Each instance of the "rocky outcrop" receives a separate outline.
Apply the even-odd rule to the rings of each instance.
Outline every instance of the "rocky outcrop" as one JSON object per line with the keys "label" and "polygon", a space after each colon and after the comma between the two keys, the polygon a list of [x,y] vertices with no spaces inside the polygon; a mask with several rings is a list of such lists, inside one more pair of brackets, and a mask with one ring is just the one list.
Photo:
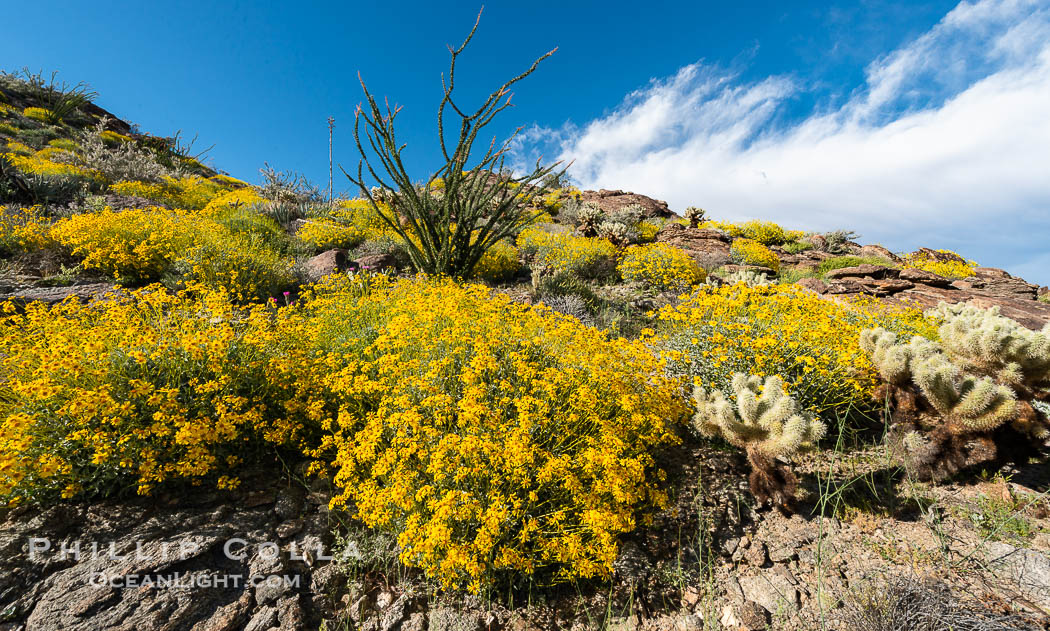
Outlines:
{"label": "rocky outcrop", "polygon": [[670,218],[675,216],[665,201],[654,199],[644,195],[618,190],[608,190],[603,189],[596,191],[591,190],[583,191],[580,195],[580,202],[592,202],[598,205],[605,213],[610,213],[631,205],[640,205],[643,210],[643,218]]}
{"label": "rocky outcrop", "polygon": [[722,231],[713,229],[691,228],[675,223],[669,223],[657,233],[655,240],[683,250],[703,266],[711,268],[723,265],[730,261],[730,246],[732,239]]}
{"label": "rocky outcrop", "polygon": [[[882,266],[865,264],[831,271],[826,276],[828,281],[822,292],[820,286],[807,279],[806,287],[825,295],[834,296],[865,294],[926,309],[934,307],[940,302],[955,303],[965,302],[984,308],[998,306],[1003,315],[1011,318],[1032,329],[1039,329],[1050,320],[1050,305],[1036,300],[1040,288],[997,268],[977,268],[973,277],[954,280],[926,271],[913,268],[898,269]],[[942,256],[955,256],[937,252]]]}
{"label": "rocky outcrop", "polygon": [[83,302],[100,297],[117,290],[117,286],[113,283],[104,282],[58,287],[34,287],[22,289],[8,294],[0,295],[0,300],[6,300],[11,301],[20,306],[32,302],[41,302],[51,305],[59,303],[68,298],[73,298]]}
{"label": "rocky outcrop", "polygon": [[178,509],[159,501],[112,502],[55,505],[40,512],[29,509],[11,511],[0,524],[0,620],[24,631],[78,629],[234,631],[247,628],[316,629],[321,619],[331,614],[329,593],[337,587],[335,568],[325,560],[332,546],[326,506],[309,501],[304,492],[287,489],[246,494],[234,499],[198,493],[194,501],[181,500]]}

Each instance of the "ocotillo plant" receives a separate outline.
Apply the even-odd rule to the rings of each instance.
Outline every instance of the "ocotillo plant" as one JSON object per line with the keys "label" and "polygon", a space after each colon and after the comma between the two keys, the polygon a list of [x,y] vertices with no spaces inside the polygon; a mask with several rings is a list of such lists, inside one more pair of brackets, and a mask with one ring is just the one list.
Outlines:
{"label": "ocotillo plant", "polygon": [[[530,209],[533,198],[544,190],[538,184],[552,174],[559,174],[558,163],[542,167],[538,161],[532,171],[516,176],[504,171],[505,156],[520,128],[500,145],[493,141],[477,162],[471,162],[471,151],[478,134],[498,114],[511,105],[509,88],[535,71],[540,62],[555,52],[551,51],[537,59],[528,70],[509,80],[489,95],[478,109],[470,113],[453,100],[456,61],[475,33],[481,15],[479,11],[478,20],[463,43],[456,50],[450,47],[451,61],[447,84],[443,79],[444,94],[437,115],[439,143],[445,164],[430,176],[422,186],[417,186],[406,170],[401,155],[406,145],[398,142],[393,121],[401,108],[387,105],[382,109],[361,79],[367,106],[357,108],[353,137],[362,158],[355,176],[345,173],[371,204],[374,212],[401,238],[416,269],[427,274],[446,274],[453,277],[468,276],[484,253],[494,244],[515,234],[538,217],[539,213]],[[451,110],[459,119],[457,143],[450,149],[446,134],[446,117]],[[377,197],[365,177],[365,170],[381,191]],[[442,195],[431,194],[441,186]],[[379,204],[380,199],[390,202],[389,206]]]}
{"label": "ocotillo plant", "polygon": [[1035,333],[1000,315],[997,309],[984,309],[963,305],[941,305],[928,313],[943,319],[939,343],[916,337],[902,344],[893,333],[880,329],[866,330],[861,337],[861,346],[869,354],[886,383],[876,394],[887,398],[893,408],[894,431],[891,435],[911,473],[922,480],[944,480],[968,466],[1008,457],[1024,460],[1050,438],[1050,422],[1032,403],[1050,399],[1050,327]]}
{"label": "ocotillo plant", "polygon": [[793,504],[797,487],[797,478],[787,465],[777,462],[777,458],[789,458],[801,450],[809,448],[825,434],[826,426],[812,415],[799,410],[797,402],[785,393],[780,377],[770,376],[763,382],[760,377],[736,373],[731,381],[736,404],[727,399],[721,391],[696,388],[693,393],[696,409],[694,424],[701,433],[710,437],[720,436],[735,446],[745,450],[752,469],[749,479],[751,492],[762,505],[769,502],[783,510],[789,510]]}

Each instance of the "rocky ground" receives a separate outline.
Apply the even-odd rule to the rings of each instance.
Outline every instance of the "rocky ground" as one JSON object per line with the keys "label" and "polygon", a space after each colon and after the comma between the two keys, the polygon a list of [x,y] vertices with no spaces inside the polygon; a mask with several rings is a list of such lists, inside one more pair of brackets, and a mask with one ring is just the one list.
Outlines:
{"label": "rocky ground", "polygon": [[613,584],[535,589],[532,593],[466,598],[449,596],[397,563],[394,543],[326,510],[326,489],[260,473],[235,495],[196,493],[7,511],[0,520],[0,630],[115,629],[190,629],[198,631],[330,629],[410,630],[541,629],[852,629],[867,600],[904,581],[912,600],[982,622],[973,629],[1050,629],[1050,469],[1045,461],[977,483],[936,487],[906,482],[881,449],[815,454],[800,466],[804,487],[795,515],[755,509],[746,489],[746,466],[738,455],[698,445],[665,456],[675,482],[675,504],[624,543]]}

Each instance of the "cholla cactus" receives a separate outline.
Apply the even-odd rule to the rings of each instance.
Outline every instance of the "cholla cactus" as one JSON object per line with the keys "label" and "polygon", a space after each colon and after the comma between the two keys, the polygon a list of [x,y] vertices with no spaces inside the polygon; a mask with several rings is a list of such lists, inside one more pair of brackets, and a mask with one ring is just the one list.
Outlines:
{"label": "cholla cactus", "polygon": [[745,450],[752,468],[749,481],[752,493],[763,504],[771,500],[774,505],[786,510],[793,502],[798,480],[786,465],[776,462],[776,458],[789,458],[801,450],[809,448],[825,434],[826,426],[810,414],[800,411],[797,402],[784,391],[783,384],[779,377],[767,377],[764,382],[760,377],[736,373],[731,381],[735,397],[735,406],[718,390],[708,391],[698,387],[693,393],[697,411],[694,417],[694,424],[701,433],[707,436],[720,436],[732,444]]}
{"label": "cholla cactus", "polygon": [[882,377],[887,383],[897,386],[902,386],[910,380],[915,364],[939,352],[937,345],[933,342],[918,336],[913,337],[908,344],[899,344],[896,334],[881,328],[863,330],[860,337],[860,347],[871,355],[874,364]]}
{"label": "cholla cactus", "polygon": [[970,370],[991,376],[1003,383],[1032,390],[1044,390],[1050,387],[1050,323],[1040,332],[1032,331],[999,314],[999,308],[982,309],[966,304],[948,305],[943,303],[929,313],[945,320],[939,331],[945,351],[952,359]]}
{"label": "cholla cactus", "polygon": [[597,235],[598,227],[605,218],[605,213],[598,205],[592,202],[586,202],[579,209],[576,216],[577,228],[583,236],[593,237]]}
{"label": "cholla cactus", "polygon": [[698,228],[700,223],[706,219],[706,211],[697,207],[690,206],[685,209],[684,214],[685,219],[689,222],[689,228]]}
{"label": "cholla cactus", "polygon": [[632,228],[622,222],[612,221],[604,221],[597,227],[597,235],[607,239],[614,244],[621,246],[626,245],[636,240],[637,234]]}
{"label": "cholla cactus", "polygon": [[740,270],[725,275],[721,278],[726,285],[732,285],[743,282],[749,287],[763,286],[773,284],[765,273],[761,273],[750,270]]}
{"label": "cholla cactus", "polygon": [[918,337],[903,345],[893,334],[880,328],[866,331],[861,336],[861,347],[870,354],[886,385],[876,394],[890,398],[894,408],[894,439],[911,471],[922,479],[942,480],[969,466],[1007,457],[1023,461],[1050,437],[1050,423],[1039,409],[1050,396],[1050,326],[1037,333],[999,315],[998,308],[984,309],[966,305],[942,305],[927,314],[943,319],[940,344]]}

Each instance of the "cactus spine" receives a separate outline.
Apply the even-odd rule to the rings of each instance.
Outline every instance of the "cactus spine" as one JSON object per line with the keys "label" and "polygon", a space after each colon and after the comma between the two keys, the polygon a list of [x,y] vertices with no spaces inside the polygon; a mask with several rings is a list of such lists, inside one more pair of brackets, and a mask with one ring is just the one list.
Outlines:
{"label": "cactus spine", "polygon": [[826,426],[810,414],[799,411],[797,402],[785,393],[782,380],[774,376],[764,379],[737,373],[732,380],[735,404],[727,399],[721,391],[696,388],[693,393],[696,409],[694,424],[701,433],[710,437],[720,436],[735,446],[745,450],[752,468],[749,481],[752,493],[761,504],[769,502],[784,510],[789,509],[794,500],[798,480],[787,466],[777,462],[776,458],[789,458],[803,449],[811,448],[825,434]]}

